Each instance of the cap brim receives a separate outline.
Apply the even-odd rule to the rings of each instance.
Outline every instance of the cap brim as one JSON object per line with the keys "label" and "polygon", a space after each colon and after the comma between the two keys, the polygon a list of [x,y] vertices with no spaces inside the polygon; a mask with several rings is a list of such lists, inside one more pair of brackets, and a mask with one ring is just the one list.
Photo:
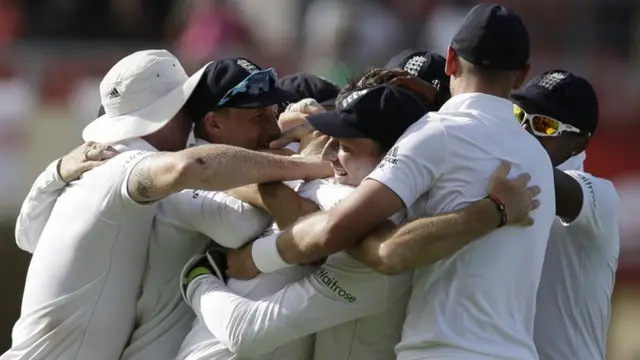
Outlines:
{"label": "cap brim", "polygon": [[187,79],[183,85],[176,88],[160,98],[148,106],[144,108],[129,114],[120,116],[110,116],[106,114],[99,117],[84,128],[82,135],[84,141],[92,141],[100,143],[113,143],[132,138],[145,136],[153,133],[164,127],[182,108],[195,88],[202,76],[206,67],[210,64],[207,64]]}
{"label": "cap brim", "polygon": [[249,109],[260,108],[274,105],[289,102],[293,102],[297,99],[296,95],[283,89],[276,87],[264,93],[257,95],[239,94],[225,104],[220,108],[234,108]]}
{"label": "cap brim", "polygon": [[336,111],[329,111],[327,112],[319,113],[308,116],[307,120],[315,130],[332,137],[355,138],[367,138],[367,136],[351,126],[347,123],[346,118],[355,115]]}

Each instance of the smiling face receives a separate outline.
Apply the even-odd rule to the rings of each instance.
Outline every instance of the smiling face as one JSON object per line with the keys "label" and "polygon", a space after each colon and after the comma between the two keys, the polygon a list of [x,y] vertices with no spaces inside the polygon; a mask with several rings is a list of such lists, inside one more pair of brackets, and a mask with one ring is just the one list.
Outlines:
{"label": "smiling face", "polygon": [[385,151],[373,140],[364,138],[332,138],[325,147],[322,154],[323,159],[330,162],[334,171],[334,176],[338,183],[345,185],[358,186],[364,178],[372,172],[385,155]]}
{"label": "smiling face", "polygon": [[231,145],[253,150],[268,147],[270,142],[279,137],[280,131],[275,115],[271,107],[265,107],[254,109],[243,109],[229,108],[222,111],[212,112],[207,113],[202,121],[196,124],[194,131],[195,135],[212,143]]}

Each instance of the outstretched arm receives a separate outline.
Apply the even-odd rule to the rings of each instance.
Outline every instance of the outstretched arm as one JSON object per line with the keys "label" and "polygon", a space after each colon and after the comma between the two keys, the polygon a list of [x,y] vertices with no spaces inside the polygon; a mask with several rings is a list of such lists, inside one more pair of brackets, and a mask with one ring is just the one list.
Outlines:
{"label": "outstretched arm", "polygon": [[[523,174],[512,180],[506,179],[511,167],[506,161],[494,172],[488,191],[492,198],[486,198],[456,212],[418,219],[397,228],[387,223],[378,228],[358,245],[348,250],[351,255],[382,273],[389,274],[398,274],[414,268],[431,264],[450,256],[471,242],[487,234],[503,225],[516,225],[529,226],[534,223],[528,214],[540,205],[535,198],[541,190],[537,186],[526,188],[531,176]],[[500,205],[505,206],[500,211]]]}
{"label": "outstretched arm", "polygon": [[331,172],[330,165],[316,158],[288,157],[263,153],[225,145],[207,145],[195,147],[174,153],[160,153],[149,156],[140,161],[133,169],[127,183],[129,195],[136,201],[143,203],[156,201],[178,191],[186,189],[198,189],[216,191],[221,191],[249,184],[267,182],[303,179],[311,179],[329,176]]}

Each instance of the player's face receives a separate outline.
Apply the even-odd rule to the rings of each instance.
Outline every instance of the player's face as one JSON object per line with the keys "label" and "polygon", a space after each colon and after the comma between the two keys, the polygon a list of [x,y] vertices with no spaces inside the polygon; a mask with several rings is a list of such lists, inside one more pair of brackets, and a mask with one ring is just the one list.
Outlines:
{"label": "player's face", "polygon": [[372,140],[364,138],[331,138],[324,150],[322,155],[324,159],[332,164],[335,179],[341,184],[353,186],[358,186],[365,177],[374,170],[384,155],[377,143]]}
{"label": "player's face", "polygon": [[226,111],[217,114],[213,131],[214,142],[241,147],[254,150],[260,148],[268,147],[270,142],[278,138],[280,131],[274,113],[270,107],[266,107],[255,109],[243,109],[231,108]]}
{"label": "player's face", "polygon": [[[553,166],[558,166],[575,154],[582,152],[586,147],[589,139],[584,136],[573,133],[564,133],[554,137],[540,136],[535,136],[548,153]],[[548,115],[546,110],[531,101],[522,101],[517,103],[526,113],[533,114]],[[522,126],[533,135],[533,131],[529,123],[526,123]]]}

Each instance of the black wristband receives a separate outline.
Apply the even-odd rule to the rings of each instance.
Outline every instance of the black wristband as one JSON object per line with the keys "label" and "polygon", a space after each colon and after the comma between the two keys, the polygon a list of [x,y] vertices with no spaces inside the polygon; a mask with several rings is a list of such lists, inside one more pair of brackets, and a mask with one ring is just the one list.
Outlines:
{"label": "black wristband", "polygon": [[508,219],[506,209],[506,207],[500,198],[494,195],[490,194],[485,197],[485,198],[490,200],[495,204],[500,216],[500,223],[498,227],[499,229],[508,223]]}

